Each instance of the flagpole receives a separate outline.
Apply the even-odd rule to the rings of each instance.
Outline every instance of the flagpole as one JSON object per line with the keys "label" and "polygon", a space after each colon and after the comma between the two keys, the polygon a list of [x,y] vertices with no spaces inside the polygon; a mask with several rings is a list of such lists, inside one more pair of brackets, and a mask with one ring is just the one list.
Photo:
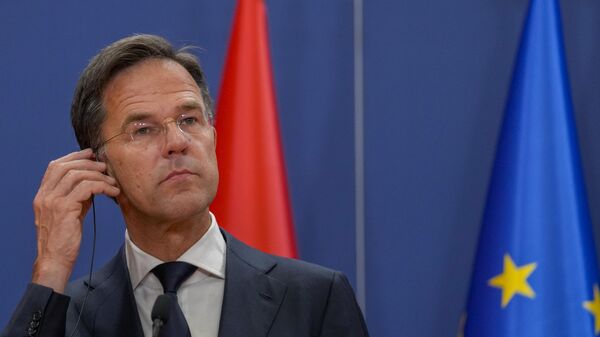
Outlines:
{"label": "flagpole", "polygon": [[363,0],[354,0],[353,6],[354,18],[354,106],[355,174],[355,201],[356,271],[356,286],[357,300],[366,318],[366,270],[365,253],[366,249],[365,244],[365,209],[364,166],[364,87],[363,58]]}

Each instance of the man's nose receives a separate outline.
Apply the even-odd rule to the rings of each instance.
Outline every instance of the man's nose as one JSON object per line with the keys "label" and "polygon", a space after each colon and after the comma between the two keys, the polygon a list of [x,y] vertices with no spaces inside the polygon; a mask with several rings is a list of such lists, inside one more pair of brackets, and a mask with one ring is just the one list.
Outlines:
{"label": "man's nose", "polygon": [[178,153],[184,152],[189,144],[189,136],[184,133],[179,127],[175,121],[164,123],[164,140],[163,155],[168,156],[173,154]]}

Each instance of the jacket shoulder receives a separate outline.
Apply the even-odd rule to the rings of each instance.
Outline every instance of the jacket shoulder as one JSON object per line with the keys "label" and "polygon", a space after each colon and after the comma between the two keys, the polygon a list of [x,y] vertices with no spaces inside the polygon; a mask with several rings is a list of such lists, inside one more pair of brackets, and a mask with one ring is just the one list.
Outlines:
{"label": "jacket shoulder", "polygon": [[83,298],[88,290],[88,285],[91,292],[92,291],[99,287],[113,276],[117,276],[124,277],[123,273],[127,274],[126,265],[124,258],[123,247],[113,257],[96,271],[92,273],[92,278],[87,274],[70,282],[64,292],[71,297],[76,302]]}
{"label": "jacket shoulder", "polygon": [[292,288],[297,287],[316,290],[315,286],[328,288],[335,279],[339,276],[345,278],[341,272],[312,263],[296,259],[278,256],[263,252],[249,246],[238,240],[226,231],[222,230],[227,243],[227,254],[233,254],[239,259],[258,272],[263,273],[283,283]]}

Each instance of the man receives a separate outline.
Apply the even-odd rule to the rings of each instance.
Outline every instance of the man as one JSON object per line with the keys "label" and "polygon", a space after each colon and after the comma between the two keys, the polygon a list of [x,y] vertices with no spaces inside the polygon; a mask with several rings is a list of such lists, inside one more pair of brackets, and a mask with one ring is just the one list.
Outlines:
{"label": "man", "polygon": [[[271,256],[252,249],[220,229],[208,208],[217,191],[218,173],[215,152],[216,140],[211,103],[204,75],[195,58],[184,50],[175,51],[168,42],[158,36],[138,35],[120,40],[103,49],[85,69],[77,85],[71,112],[73,126],[82,151],[71,153],[49,164],[34,202],[38,252],[33,268],[32,281],[2,336],[152,336],[151,310],[158,296],[164,292],[174,301],[168,302],[165,324],[157,332],[164,336],[367,336],[368,332],[348,281],[343,274],[303,262]],[[93,194],[104,194],[115,199],[120,208],[127,226],[125,244],[113,259],[91,276],[91,284],[87,278],[67,284],[79,252],[84,217],[91,205]]]}

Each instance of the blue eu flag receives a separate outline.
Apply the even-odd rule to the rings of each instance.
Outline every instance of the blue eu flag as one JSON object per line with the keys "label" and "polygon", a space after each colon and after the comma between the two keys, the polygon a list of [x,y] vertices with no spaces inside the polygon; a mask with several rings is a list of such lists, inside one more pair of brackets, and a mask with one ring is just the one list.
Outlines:
{"label": "blue eu flag", "polygon": [[481,232],[467,307],[464,337],[518,337],[565,336],[588,337],[597,336],[600,332],[600,294],[594,245],[582,174],[565,61],[558,4],[556,0],[532,0],[520,44],[497,150]]}

